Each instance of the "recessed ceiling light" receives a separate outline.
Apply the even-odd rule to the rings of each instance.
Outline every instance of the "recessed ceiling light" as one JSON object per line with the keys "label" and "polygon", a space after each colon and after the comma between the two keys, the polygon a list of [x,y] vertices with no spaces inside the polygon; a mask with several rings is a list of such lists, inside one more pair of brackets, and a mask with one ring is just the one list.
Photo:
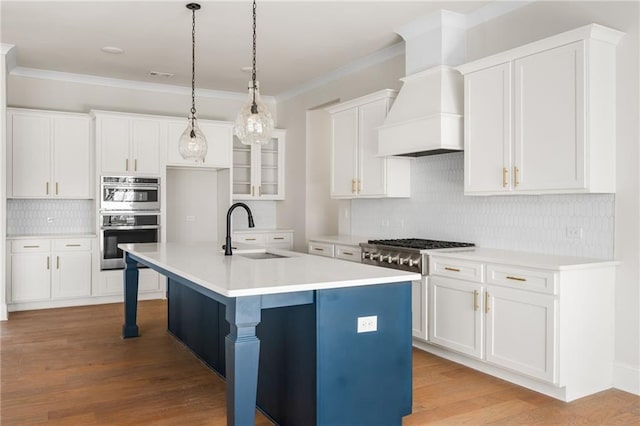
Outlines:
{"label": "recessed ceiling light", "polygon": [[173,77],[174,74],[165,72],[151,71],[149,73],[150,76],[160,77],[164,77],[168,78]]}
{"label": "recessed ceiling light", "polygon": [[124,50],[121,48],[113,46],[106,46],[100,49],[105,53],[116,54],[120,54],[124,53]]}

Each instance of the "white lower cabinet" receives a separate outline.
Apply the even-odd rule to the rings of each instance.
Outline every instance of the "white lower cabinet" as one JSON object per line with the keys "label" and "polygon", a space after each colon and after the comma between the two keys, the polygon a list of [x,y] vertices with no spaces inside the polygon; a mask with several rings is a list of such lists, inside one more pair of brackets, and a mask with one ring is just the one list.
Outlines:
{"label": "white lower cabinet", "polygon": [[485,358],[487,362],[519,372],[548,382],[557,383],[555,358],[556,350],[555,338],[556,334],[556,301],[554,296],[534,293],[488,285],[485,291],[486,333],[486,347]]}
{"label": "white lower cabinet", "polygon": [[261,231],[247,230],[233,231],[231,241],[262,246],[268,248],[275,248],[287,250],[293,250],[293,231],[289,230],[265,230]]}
{"label": "white lower cabinet", "polygon": [[50,300],[86,297],[91,295],[92,273],[92,243],[90,239],[80,238],[76,239],[54,239],[15,240],[11,242],[10,260],[10,292],[9,303],[37,302]]}
{"label": "white lower cabinet", "polygon": [[478,358],[482,357],[483,353],[484,317],[480,305],[483,289],[481,285],[473,282],[438,276],[430,276],[431,289],[430,330],[430,338],[431,342],[455,351]]}
{"label": "white lower cabinet", "polygon": [[566,257],[566,264],[557,256],[531,255],[533,265],[528,265],[523,254],[479,249],[480,253],[490,253],[480,259],[493,258],[497,260],[512,257],[513,263],[492,263],[485,260],[474,261],[471,254],[439,254],[430,256],[429,297],[429,344],[413,343],[417,346],[466,365],[528,387],[565,401],[569,401],[610,388],[613,360],[613,297],[616,263],[612,261],[595,262]]}
{"label": "white lower cabinet", "polygon": [[422,340],[427,340],[428,336],[428,314],[427,316],[428,308],[428,277],[423,276],[421,280],[412,281],[412,334],[414,338],[418,338]]}
{"label": "white lower cabinet", "polygon": [[[122,295],[124,294],[124,274],[123,270],[113,270],[109,271],[100,271],[99,290],[99,295],[103,296]],[[148,268],[139,268],[138,287],[138,292],[142,294],[152,292],[157,292],[161,290],[159,274],[153,270]]]}
{"label": "white lower cabinet", "polygon": [[344,243],[336,243],[327,241],[313,240],[309,240],[308,245],[308,254],[334,258],[356,262],[361,262],[361,249],[359,245],[356,245]]}

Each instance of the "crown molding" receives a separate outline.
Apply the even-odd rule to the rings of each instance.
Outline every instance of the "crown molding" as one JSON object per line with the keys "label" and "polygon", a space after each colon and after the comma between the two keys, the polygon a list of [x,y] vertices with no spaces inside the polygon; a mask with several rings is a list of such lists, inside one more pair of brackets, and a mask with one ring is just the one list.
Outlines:
{"label": "crown molding", "polygon": [[338,79],[374,65],[383,62],[400,55],[404,54],[404,42],[400,42],[352,62],[325,75],[298,86],[294,88],[281,93],[275,96],[276,102],[284,101]]}
{"label": "crown molding", "polygon": [[[191,95],[191,87],[189,87],[127,80],[89,75],[21,67],[16,67],[9,73],[13,76],[49,80],[69,82],[81,84],[93,85],[134,90],[141,90],[153,92],[186,95]],[[235,92],[204,89],[196,89],[196,94],[198,97],[233,100],[238,101],[244,101],[248,98],[246,93]],[[267,103],[275,103],[275,98],[271,96],[262,96],[263,101]]]}

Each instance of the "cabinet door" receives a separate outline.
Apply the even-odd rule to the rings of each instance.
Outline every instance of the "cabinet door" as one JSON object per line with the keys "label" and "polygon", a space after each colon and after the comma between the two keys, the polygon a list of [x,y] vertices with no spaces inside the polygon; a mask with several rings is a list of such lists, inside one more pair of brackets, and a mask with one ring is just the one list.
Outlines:
{"label": "cabinet door", "polygon": [[358,108],[354,108],[332,114],[332,160],[331,195],[334,198],[354,198],[356,194],[357,164],[358,146]]}
{"label": "cabinet door", "polygon": [[515,371],[524,374],[553,383],[557,383],[555,363],[556,341],[555,343],[556,302],[553,296],[492,286],[488,286],[486,298],[488,305],[486,323],[486,361]]}
{"label": "cabinet door", "polygon": [[464,138],[465,142],[464,161],[465,193],[501,192],[511,190],[513,181],[511,177],[512,118],[511,63],[506,63],[465,75],[465,101]]}
{"label": "cabinet door", "polygon": [[154,175],[159,174],[160,164],[160,148],[161,122],[154,120],[132,120],[132,155],[131,162],[134,163],[129,165],[129,171],[138,174],[149,174]]}
{"label": "cabinet door", "polygon": [[427,340],[427,335],[428,331],[427,322],[428,290],[429,292],[427,280],[428,279],[424,278],[422,280],[412,281],[412,333],[414,337],[424,340]]}
{"label": "cabinet door", "polygon": [[110,117],[98,117],[97,122],[98,137],[100,140],[101,164],[101,174],[129,174],[133,169],[133,165],[129,164],[130,152],[130,120],[126,118]]}
{"label": "cabinet door", "polygon": [[51,295],[50,275],[51,259],[49,253],[23,253],[11,255],[11,302],[25,302],[45,300],[49,299]]}
{"label": "cabinet door", "polygon": [[49,117],[43,115],[22,113],[17,112],[11,114],[12,133],[10,136],[12,148],[12,197],[45,197],[51,195],[50,150],[51,121]]}
{"label": "cabinet door", "polygon": [[387,111],[387,100],[384,99],[363,105],[358,108],[358,119],[359,123],[358,130],[359,145],[358,152],[358,176],[357,189],[358,195],[363,197],[384,196],[386,193],[386,161],[384,157],[377,157],[378,147],[378,135],[377,128],[383,124]]}
{"label": "cabinet door", "polygon": [[585,188],[585,157],[584,50],[584,42],[578,42],[529,56],[515,61],[515,169],[516,175],[515,189],[526,190],[565,189]]}
{"label": "cabinet door", "polygon": [[280,200],[284,199],[284,148],[285,144],[284,131],[274,131],[269,143],[259,147],[259,170],[257,170],[257,194],[260,199],[271,200]]}
{"label": "cabinet door", "polygon": [[242,200],[247,199],[253,199],[255,192],[255,187],[253,173],[254,165],[257,156],[254,151],[256,147],[242,144],[238,138],[233,135],[233,142],[232,146],[233,154],[233,195],[234,199]]}
{"label": "cabinet door", "polygon": [[66,198],[91,198],[93,179],[91,172],[92,168],[90,122],[88,118],[68,116],[70,117],[56,117],[53,121],[53,156],[54,160],[53,165],[54,175],[52,193],[56,196]]}
{"label": "cabinet door", "polygon": [[52,298],[61,298],[84,297],[91,295],[91,263],[92,257],[90,252],[55,252],[52,279]]}
{"label": "cabinet door", "polygon": [[206,138],[208,147],[207,154],[204,162],[204,166],[218,168],[230,168],[232,163],[232,145],[233,133],[231,125],[224,125],[212,123],[201,122],[200,127]]}
{"label": "cabinet door", "polygon": [[481,308],[482,292],[482,287],[478,284],[472,282],[447,278],[438,276],[430,276],[431,300],[429,314],[429,333],[431,342],[450,349],[478,358],[482,358],[483,348],[483,317]]}

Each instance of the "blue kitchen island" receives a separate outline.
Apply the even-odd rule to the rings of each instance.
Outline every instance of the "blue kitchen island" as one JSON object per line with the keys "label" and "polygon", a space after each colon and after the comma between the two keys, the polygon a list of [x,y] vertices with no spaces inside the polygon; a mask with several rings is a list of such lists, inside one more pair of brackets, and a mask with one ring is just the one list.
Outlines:
{"label": "blue kitchen island", "polygon": [[227,425],[253,425],[256,406],[277,424],[342,426],[365,425],[402,425],[402,417],[411,413],[412,394],[411,335],[411,281],[421,277],[417,274],[281,250],[247,249],[234,250],[234,256],[225,256],[216,243],[151,243],[119,245],[125,253],[125,320],[122,332],[124,338],[139,337],[137,322],[138,268],[141,263],[168,277],[168,329],[210,367],[227,379]]}

